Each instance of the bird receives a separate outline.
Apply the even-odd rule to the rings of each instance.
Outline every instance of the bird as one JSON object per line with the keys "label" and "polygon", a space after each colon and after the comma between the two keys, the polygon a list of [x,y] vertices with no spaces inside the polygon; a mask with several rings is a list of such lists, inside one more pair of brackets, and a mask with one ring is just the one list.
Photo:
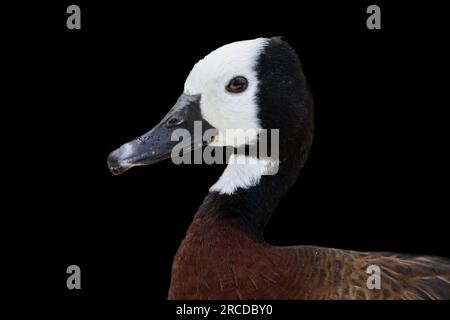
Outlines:
{"label": "bird", "polygon": [[[195,151],[202,147],[233,149],[223,173],[209,191],[194,217],[173,260],[168,300],[295,300],[450,299],[450,260],[441,257],[383,252],[362,252],[309,245],[289,246],[275,246],[266,242],[263,235],[266,224],[282,198],[296,181],[309,155],[314,135],[314,104],[312,94],[297,54],[291,46],[279,36],[231,42],[213,51],[195,64],[185,82],[183,92],[173,107],[153,129],[110,153],[107,158],[108,167],[115,176],[133,167],[152,164],[181,154],[173,151],[179,140],[173,141],[172,134],[179,129],[192,135],[190,139],[180,144],[184,151]],[[270,155],[255,155],[241,150],[260,142],[263,130],[278,130],[277,157]],[[242,142],[239,129],[253,132]],[[200,132],[195,132],[195,122],[202,126]],[[206,138],[207,130],[212,133]]]}

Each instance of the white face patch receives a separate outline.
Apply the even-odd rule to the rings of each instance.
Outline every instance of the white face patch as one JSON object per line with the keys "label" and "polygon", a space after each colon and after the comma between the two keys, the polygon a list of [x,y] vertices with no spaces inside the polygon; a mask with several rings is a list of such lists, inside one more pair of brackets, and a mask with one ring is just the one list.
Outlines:
{"label": "white face patch", "polygon": [[[194,66],[185,82],[184,93],[190,95],[201,95],[200,107],[203,118],[219,131],[211,145],[216,146],[222,146],[231,145],[237,148],[236,141],[247,141],[242,136],[242,132],[246,132],[248,141],[255,140],[261,127],[260,120],[258,116],[257,93],[259,85],[255,68],[259,57],[264,48],[268,43],[269,39],[262,38],[231,43],[219,48],[212,52]],[[257,184],[262,176],[268,172],[272,165],[269,160],[257,160],[250,163],[244,160],[243,164],[230,163],[217,183],[212,186],[210,190],[225,194],[232,194],[239,188],[245,189]],[[232,79],[239,76],[245,77],[248,83],[247,89],[239,93],[229,92],[226,88]],[[239,161],[243,155],[232,155],[229,161]],[[230,136],[230,129],[242,129],[232,131],[237,133]],[[248,132],[253,132],[253,136],[248,136]]]}
{"label": "white face patch", "polygon": [[[258,116],[258,108],[256,98],[258,87],[258,82],[255,67],[260,54],[269,39],[259,38],[258,39],[236,42],[221,47],[212,52],[194,66],[185,82],[185,93],[190,95],[201,94],[201,100],[200,107],[203,118],[219,131],[219,135],[213,144],[217,146],[229,144],[221,139],[223,130],[230,129],[257,129],[261,128]],[[238,93],[227,92],[226,87],[233,78],[238,76],[242,76],[246,78],[248,82],[248,86],[245,91]]]}

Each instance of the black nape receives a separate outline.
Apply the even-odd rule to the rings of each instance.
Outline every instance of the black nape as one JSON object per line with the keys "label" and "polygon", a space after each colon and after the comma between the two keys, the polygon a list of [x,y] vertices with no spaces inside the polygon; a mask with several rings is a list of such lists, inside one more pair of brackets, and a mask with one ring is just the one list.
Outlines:
{"label": "black nape", "polygon": [[285,42],[278,38],[271,38],[257,61],[256,70],[260,84],[258,94],[259,117],[261,121],[263,129],[279,129],[279,172],[275,175],[266,175],[261,178],[258,184],[247,189],[239,189],[231,195],[221,194],[212,191],[203,205],[214,205],[214,210],[209,211],[227,218],[238,219],[243,228],[257,238],[263,241],[263,232],[265,226],[282,197],[289,189],[296,180],[309,154],[313,136],[313,100],[298,57],[291,47]]}

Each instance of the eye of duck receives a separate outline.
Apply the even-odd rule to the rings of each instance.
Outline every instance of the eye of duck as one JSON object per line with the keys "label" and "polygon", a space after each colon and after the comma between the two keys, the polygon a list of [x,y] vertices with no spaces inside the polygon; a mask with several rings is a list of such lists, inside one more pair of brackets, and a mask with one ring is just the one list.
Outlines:
{"label": "eye of duck", "polygon": [[248,81],[245,77],[241,76],[237,76],[230,80],[226,88],[227,91],[233,93],[238,93],[242,92],[246,90],[248,86]]}

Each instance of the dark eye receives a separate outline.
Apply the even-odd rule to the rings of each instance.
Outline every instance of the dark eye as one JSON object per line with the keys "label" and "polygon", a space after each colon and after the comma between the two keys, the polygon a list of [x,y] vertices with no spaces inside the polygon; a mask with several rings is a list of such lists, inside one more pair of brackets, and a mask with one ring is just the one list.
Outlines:
{"label": "dark eye", "polygon": [[238,76],[230,80],[229,84],[226,86],[226,90],[233,93],[238,93],[242,92],[247,89],[248,83],[248,82],[246,78],[242,76]]}

